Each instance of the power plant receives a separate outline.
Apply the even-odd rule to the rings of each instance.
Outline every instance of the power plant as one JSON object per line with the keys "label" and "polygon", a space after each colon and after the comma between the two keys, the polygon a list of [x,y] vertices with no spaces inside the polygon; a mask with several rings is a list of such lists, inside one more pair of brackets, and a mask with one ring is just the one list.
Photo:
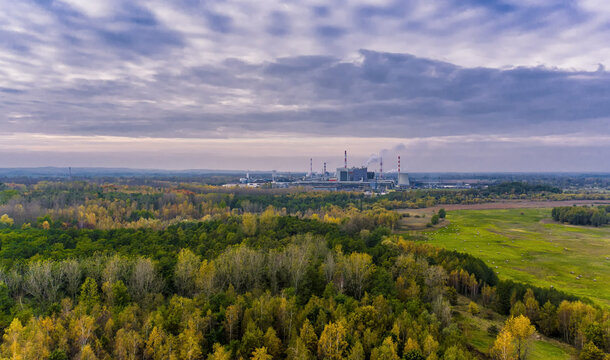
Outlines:
{"label": "power plant", "polygon": [[[400,155],[397,158],[397,172],[391,171],[384,176],[383,169],[383,157],[371,156],[375,161],[379,160],[379,172],[369,170],[368,166],[360,166],[348,167],[348,157],[347,150],[344,150],[343,167],[338,167],[334,174],[327,171],[327,161],[323,162],[322,172],[314,172],[314,159],[309,157],[309,168],[303,177],[290,176],[279,176],[275,170],[272,173],[271,179],[253,179],[248,172],[245,178],[240,179],[241,185],[251,187],[268,186],[275,188],[298,187],[307,187],[320,190],[342,190],[367,191],[379,193],[387,192],[389,190],[402,190],[409,189],[411,185],[408,174],[401,171]],[[371,164],[371,159],[367,163]],[[233,184],[227,184],[228,187]]]}

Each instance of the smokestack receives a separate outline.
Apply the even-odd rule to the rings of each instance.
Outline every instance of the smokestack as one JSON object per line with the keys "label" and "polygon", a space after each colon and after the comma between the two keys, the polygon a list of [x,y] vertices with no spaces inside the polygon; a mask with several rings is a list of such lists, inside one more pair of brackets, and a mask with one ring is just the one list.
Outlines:
{"label": "smokestack", "polygon": [[380,179],[383,179],[383,161],[381,156],[380,159]]}
{"label": "smokestack", "polygon": [[345,149],[344,154],[344,168],[347,168],[347,152]]}
{"label": "smokestack", "polygon": [[398,174],[400,174],[400,155],[398,155]]}
{"label": "smokestack", "polygon": [[310,171],[309,173],[311,177],[313,174],[312,158],[310,158]]}
{"label": "smokestack", "polygon": [[326,161],[325,163],[324,161],[324,168],[323,172],[324,170],[324,175],[326,175],[327,171]]}

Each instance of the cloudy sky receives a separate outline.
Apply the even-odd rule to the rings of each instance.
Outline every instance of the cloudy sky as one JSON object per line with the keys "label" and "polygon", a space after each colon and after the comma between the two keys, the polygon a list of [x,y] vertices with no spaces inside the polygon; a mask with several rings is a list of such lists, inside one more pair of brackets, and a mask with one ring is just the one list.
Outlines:
{"label": "cloudy sky", "polygon": [[342,164],[344,148],[350,153],[350,165],[360,165],[373,154],[383,152],[385,169],[395,168],[395,155],[402,155],[403,167],[411,171],[610,171],[610,58],[610,2],[603,0],[413,0],[259,1],[243,0],[0,0],[0,167],[59,166],[91,166],[179,169],[251,169],[308,170],[310,156],[318,169],[325,160],[331,168]]}

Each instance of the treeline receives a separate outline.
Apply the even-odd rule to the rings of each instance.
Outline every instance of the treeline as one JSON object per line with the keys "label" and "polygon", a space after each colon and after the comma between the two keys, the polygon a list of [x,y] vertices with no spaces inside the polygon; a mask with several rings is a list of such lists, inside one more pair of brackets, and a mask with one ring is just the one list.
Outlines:
{"label": "treeline", "polygon": [[[261,213],[271,207],[284,214],[307,218],[315,216],[323,219],[326,215],[337,218],[338,209],[344,212],[390,210],[400,208],[421,208],[444,204],[473,204],[506,199],[559,200],[582,199],[606,199],[606,194],[562,193],[546,185],[532,185],[525,183],[509,183],[492,186],[487,189],[455,190],[417,190],[392,192],[382,196],[368,196],[355,192],[323,192],[300,189],[253,189],[227,188],[189,183],[151,182],[155,185],[139,185],[120,183],[99,184],[94,181],[76,181],[72,182],[41,182],[34,184],[3,184],[0,190],[0,215],[8,215],[17,226],[27,225],[37,226],[41,217],[53,224],[60,224],[65,228],[69,227],[106,229],[123,228],[151,228],[160,229],[185,220],[200,220],[228,214]],[[384,216],[389,219],[392,213],[388,212]]]}
{"label": "treeline", "polygon": [[574,225],[583,225],[602,226],[610,222],[610,206],[586,207],[588,206],[567,206],[563,207],[556,207],[552,209],[552,216],[553,220]]}
{"label": "treeline", "polygon": [[532,184],[525,182],[506,182],[498,184],[491,185],[486,188],[471,190],[480,194],[485,195],[493,194],[500,195],[505,195],[514,194],[519,195],[523,194],[546,193],[551,193],[558,194],[562,192],[562,189],[546,184]]}

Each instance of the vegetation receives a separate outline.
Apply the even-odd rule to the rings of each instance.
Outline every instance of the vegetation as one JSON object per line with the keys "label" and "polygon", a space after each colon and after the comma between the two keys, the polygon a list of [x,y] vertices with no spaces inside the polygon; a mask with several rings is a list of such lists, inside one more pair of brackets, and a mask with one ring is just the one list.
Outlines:
{"label": "vegetation", "polygon": [[567,223],[574,225],[590,225],[598,227],[610,223],[610,206],[589,207],[581,206],[573,206],[571,207],[556,207],[552,209],[552,216],[555,221]]}
{"label": "vegetation", "polygon": [[[450,211],[447,216],[450,222],[449,226],[430,232],[426,232],[430,244],[457,251],[467,252],[484,260],[486,264],[504,280],[511,280],[549,290],[556,289],[590,299],[599,304],[610,305],[610,274],[608,267],[610,255],[610,228],[576,227],[544,221],[551,217],[551,209],[511,209],[507,210],[472,210]],[[511,292],[507,293],[509,301]],[[518,291],[525,292],[525,288]]]}
{"label": "vegetation", "polygon": [[[471,359],[483,357],[534,359],[541,353],[564,352],[560,347],[534,338],[536,332],[583,350],[580,356],[592,358],[610,351],[610,314],[607,308],[595,305],[570,293],[512,279],[483,260],[455,249],[444,249],[391,233],[399,217],[391,208],[388,197],[368,198],[358,194],[226,189],[196,185],[160,187],[81,183],[10,184],[16,193],[4,202],[0,225],[0,358],[19,359],[374,359]],[[487,325],[481,333],[489,342],[484,347],[470,334],[464,317]],[[496,329],[489,335],[487,318],[494,318]],[[456,227],[454,213],[443,213]],[[448,227],[429,235],[442,234]]]}

